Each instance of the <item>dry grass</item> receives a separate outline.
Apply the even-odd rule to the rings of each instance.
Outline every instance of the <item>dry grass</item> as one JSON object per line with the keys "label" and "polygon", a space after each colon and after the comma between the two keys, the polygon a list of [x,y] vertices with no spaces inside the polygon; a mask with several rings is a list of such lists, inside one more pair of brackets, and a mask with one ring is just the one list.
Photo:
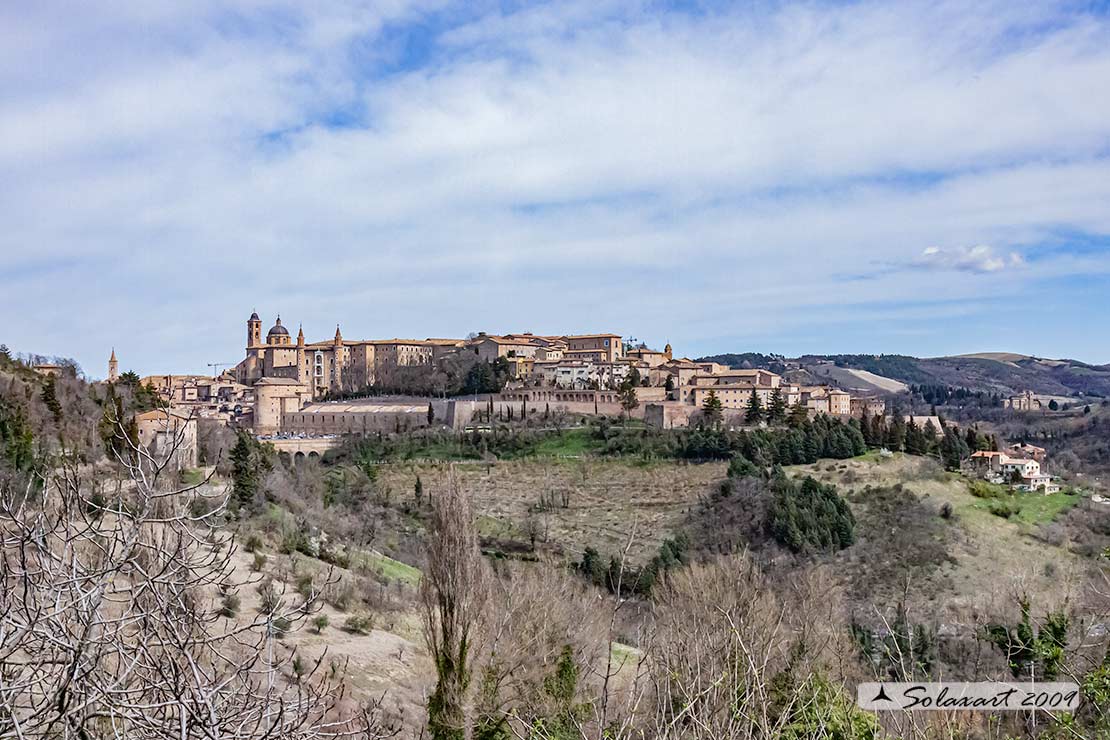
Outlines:
{"label": "dry grass", "polygon": [[[613,554],[623,549],[635,527],[634,559],[647,559],[682,522],[687,511],[726,473],[725,463],[685,464],[667,462],[643,465],[621,461],[591,460],[558,461],[524,460],[492,464],[456,464],[459,483],[468,490],[479,517],[479,534],[499,539],[527,540],[530,521],[535,523],[539,542],[572,558],[578,558],[586,546],[596,547],[602,554]],[[396,491],[412,491],[418,473],[427,495],[435,496],[446,490],[446,466],[383,466],[380,481]]]}

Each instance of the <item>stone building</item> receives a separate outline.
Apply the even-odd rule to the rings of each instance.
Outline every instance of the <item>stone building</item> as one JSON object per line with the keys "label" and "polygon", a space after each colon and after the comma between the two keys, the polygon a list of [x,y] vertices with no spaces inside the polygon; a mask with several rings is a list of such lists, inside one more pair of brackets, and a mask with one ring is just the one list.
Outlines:
{"label": "stone building", "polygon": [[425,365],[430,366],[446,352],[456,350],[466,343],[460,339],[431,339],[345,340],[338,325],[332,339],[308,343],[301,328],[294,341],[279,317],[263,338],[261,321],[256,312],[247,321],[246,357],[232,370],[239,383],[251,387],[264,378],[282,378],[295,381],[308,388],[312,398],[320,398],[329,391],[354,390],[371,385],[397,368]]}
{"label": "stone building", "polygon": [[1017,411],[1037,411],[1042,409],[1042,404],[1039,398],[1031,391],[1028,390],[1023,393],[1006,398],[1003,403],[1006,408],[1010,408]]}
{"label": "stone building", "polygon": [[198,449],[197,422],[193,415],[173,409],[156,409],[135,416],[140,445],[160,464],[165,463],[170,469],[180,469],[196,467],[198,463]]}

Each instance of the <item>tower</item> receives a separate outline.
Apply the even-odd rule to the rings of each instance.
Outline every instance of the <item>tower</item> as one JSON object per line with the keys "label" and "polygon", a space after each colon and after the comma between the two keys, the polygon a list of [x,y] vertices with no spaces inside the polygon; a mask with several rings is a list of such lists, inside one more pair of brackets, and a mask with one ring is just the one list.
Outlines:
{"label": "tower", "polygon": [[337,325],[333,346],[333,375],[332,388],[338,390],[342,388],[343,344],[342,337],[338,323]]}
{"label": "tower", "polygon": [[247,349],[261,345],[261,330],[262,324],[257,312],[253,312],[247,323]]}
{"label": "tower", "polygon": [[303,332],[303,326],[299,327],[296,346],[297,380],[303,384],[307,383],[309,373],[309,369],[306,363],[305,340]]}
{"label": "tower", "polygon": [[663,353],[667,360],[672,360],[672,348],[670,344],[671,343],[667,343],[664,349]]}
{"label": "tower", "polygon": [[118,379],[118,363],[113,346],[108,365],[108,382],[116,382]]}

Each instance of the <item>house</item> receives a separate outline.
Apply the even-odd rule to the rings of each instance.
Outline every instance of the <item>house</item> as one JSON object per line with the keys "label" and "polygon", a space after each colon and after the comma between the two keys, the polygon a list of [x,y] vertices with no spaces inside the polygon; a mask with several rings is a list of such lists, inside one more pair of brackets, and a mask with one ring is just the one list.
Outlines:
{"label": "house", "polygon": [[978,477],[995,483],[1009,485],[1015,490],[1031,492],[1056,493],[1062,488],[1058,484],[1053,482],[1052,477],[1041,472],[1041,463],[1031,458],[1017,458],[1000,451],[977,451],[971,455],[965,465],[970,472]]}
{"label": "house", "polygon": [[850,412],[852,417],[857,418],[862,418],[865,414],[870,417],[883,416],[886,412],[886,403],[883,399],[877,398],[857,398],[853,397],[850,402]]}
{"label": "house", "polygon": [[1043,464],[1046,457],[1046,449],[1025,442],[1019,442],[1009,445],[1007,448],[1008,453],[1013,457],[1023,457],[1035,460],[1039,463]]}
{"label": "house", "polygon": [[1032,411],[1041,410],[1042,406],[1041,402],[1037,396],[1028,390],[1020,394],[1006,398],[1003,402],[1004,407],[1019,411]]}
{"label": "house", "polygon": [[196,467],[198,463],[198,446],[197,421],[192,414],[173,409],[155,409],[135,416],[140,446],[147,451],[156,463],[174,469],[180,469]]}

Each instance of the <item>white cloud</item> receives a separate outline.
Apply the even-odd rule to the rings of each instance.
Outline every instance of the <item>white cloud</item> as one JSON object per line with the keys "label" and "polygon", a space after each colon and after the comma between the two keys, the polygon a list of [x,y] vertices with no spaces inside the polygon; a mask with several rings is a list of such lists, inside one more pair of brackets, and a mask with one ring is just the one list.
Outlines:
{"label": "white cloud", "polygon": [[916,262],[917,266],[933,269],[967,271],[981,273],[993,273],[1008,269],[1024,267],[1025,262],[1021,255],[1015,252],[1007,254],[999,254],[989,245],[977,245],[968,247],[943,249],[935,246],[924,249],[920,257]]}
{"label": "white cloud", "polygon": [[[76,354],[99,367],[99,350],[132,336],[141,369],[199,368],[239,351],[241,315],[255,308],[305,322],[310,336],[343,321],[345,336],[460,334],[475,328],[556,330],[596,324],[649,337],[734,337],[756,311],[787,331],[822,319],[827,305],[864,318],[872,305],[890,301],[997,299],[1024,293],[1032,280],[1107,270],[1106,257],[1058,255],[1024,271],[1014,257],[1061,231],[1110,236],[1110,98],[1094,94],[1110,77],[1110,25],[1104,16],[1070,15],[1055,3],[786,4],[769,15],[740,10],[689,16],[619,3],[551,3],[510,13],[470,5],[435,17],[436,3],[301,3],[245,0],[233,4],[122,3],[116,13],[45,3],[0,10],[14,43],[1,52],[0,181],[0,311],[10,315],[31,301],[40,307],[7,342],[16,348]],[[375,70],[411,52],[381,29],[410,22],[448,26],[411,68],[384,76]],[[882,264],[948,270],[943,285],[909,286],[897,274],[847,281]],[[325,125],[335,110],[354,111],[354,125]],[[194,342],[179,340],[206,326]]]}

